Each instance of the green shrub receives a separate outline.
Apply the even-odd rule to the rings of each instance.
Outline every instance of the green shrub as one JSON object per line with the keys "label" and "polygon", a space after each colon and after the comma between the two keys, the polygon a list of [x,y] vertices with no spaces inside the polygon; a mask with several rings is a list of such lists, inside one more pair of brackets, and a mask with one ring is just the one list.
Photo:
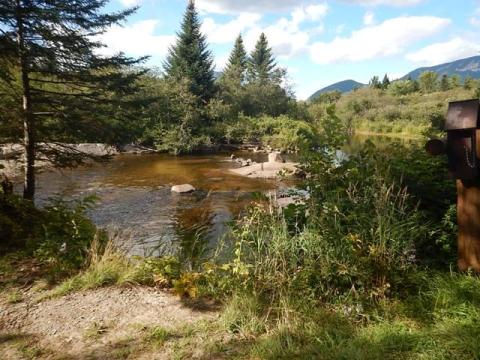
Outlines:
{"label": "green shrub", "polygon": [[5,251],[16,249],[24,250],[27,255],[32,255],[40,261],[45,267],[49,269],[52,275],[59,276],[73,273],[82,267],[85,263],[91,243],[96,236],[102,243],[106,240],[105,235],[98,231],[96,227],[87,217],[85,213],[95,202],[95,197],[89,197],[72,203],[68,203],[58,199],[54,199],[43,208],[36,208],[30,201],[26,201],[17,196],[0,196],[0,233],[2,241],[0,247]]}
{"label": "green shrub", "polygon": [[316,140],[316,135],[311,125],[304,121],[291,119],[287,116],[283,115],[275,118],[266,116],[255,118],[240,116],[238,120],[233,121],[226,124],[220,124],[224,132],[224,140],[228,143],[260,143],[263,145],[282,150],[297,150],[307,144],[313,145]]}
{"label": "green shrub", "polygon": [[3,252],[16,249],[23,249],[27,243],[33,242],[37,240],[38,235],[43,213],[35,207],[32,202],[26,201],[15,195],[7,196],[0,193],[0,252]]}

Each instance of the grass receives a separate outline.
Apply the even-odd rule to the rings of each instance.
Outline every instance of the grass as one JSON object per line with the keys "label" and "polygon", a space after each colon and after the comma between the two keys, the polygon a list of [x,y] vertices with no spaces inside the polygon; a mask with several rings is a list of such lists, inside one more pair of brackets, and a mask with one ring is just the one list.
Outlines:
{"label": "grass", "polygon": [[480,279],[475,276],[459,274],[427,273],[422,291],[403,299],[386,300],[360,316],[350,316],[342,306],[328,306],[313,302],[309,304],[303,299],[292,300],[281,309],[272,307],[251,294],[236,295],[228,301],[219,319],[212,322],[199,324],[189,332],[184,332],[182,337],[172,346],[179,358],[293,359],[359,359],[423,359],[450,359],[467,360],[480,358],[480,329],[477,325],[480,318]]}
{"label": "grass", "polygon": [[466,90],[460,87],[445,91],[438,91],[427,94],[417,92],[402,96],[396,96],[390,91],[383,91],[366,87],[342,96],[337,105],[338,115],[343,120],[351,123],[356,132],[380,134],[390,134],[403,137],[420,137],[431,125],[435,128],[444,122],[448,101],[474,98],[474,90]]}
{"label": "grass", "polygon": [[174,280],[180,278],[180,265],[179,261],[172,257],[156,258],[130,258],[121,250],[116,246],[113,240],[110,240],[105,247],[101,247],[94,241],[89,252],[88,265],[85,269],[74,276],[62,282],[46,295],[42,299],[62,296],[75,291],[85,290],[114,285],[122,286],[127,285],[141,285],[167,287],[171,287]]}
{"label": "grass", "polygon": [[171,331],[162,327],[158,326],[156,326],[148,330],[145,340],[145,342],[153,346],[158,348],[163,346],[167,340],[169,340],[173,335]]}
{"label": "grass", "polygon": [[10,304],[15,304],[21,302],[22,302],[23,298],[22,293],[17,289],[12,289],[7,295],[7,302]]}
{"label": "grass", "polygon": [[110,327],[106,324],[102,322],[93,322],[90,327],[87,328],[84,333],[84,338],[92,340],[97,340],[102,336],[107,333]]}

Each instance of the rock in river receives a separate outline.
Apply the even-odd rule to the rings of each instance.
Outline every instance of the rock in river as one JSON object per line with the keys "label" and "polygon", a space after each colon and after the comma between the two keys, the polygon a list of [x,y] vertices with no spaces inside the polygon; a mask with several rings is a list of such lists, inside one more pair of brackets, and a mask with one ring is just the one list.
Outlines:
{"label": "rock in river", "polygon": [[176,185],[171,188],[171,191],[175,193],[179,193],[182,194],[186,193],[190,193],[196,190],[192,185],[188,184],[184,184],[180,185]]}

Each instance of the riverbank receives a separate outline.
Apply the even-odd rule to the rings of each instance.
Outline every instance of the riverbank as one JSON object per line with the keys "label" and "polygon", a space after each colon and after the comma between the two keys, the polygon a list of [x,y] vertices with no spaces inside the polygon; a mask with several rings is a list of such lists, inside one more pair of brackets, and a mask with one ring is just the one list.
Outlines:
{"label": "riverbank", "polygon": [[50,296],[51,291],[35,264],[27,261],[13,264],[16,280],[8,279],[5,259],[0,257],[0,351],[3,359],[206,359],[275,359],[279,358],[320,359],[425,359],[429,360],[446,359],[468,360],[477,358],[480,352],[477,316],[479,311],[480,281],[477,276],[428,271],[414,273],[422,291],[413,291],[401,299],[386,299],[368,309],[354,303],[323,304],[307,298],[292,299],[278,308],[242,291],[232,296],[221,294],[222,306],[205,298],[183,298],[173,294],[171,290],[148,286],[130,284],[101,286],[87,290],[76,290],[63,295]]}
{"label": "riverbank", "polygon": [[[56,165],[50,159],[58,154],[75,157],[84,157],[87,162],[97,158],[99,159],[111,157],[120,154],[146,154],[157,153],[156,150],[138,145],[134,145],[130,144],[118,147],[100,143],[83,143],[79,144],[53,143],[39,143],[37,146],[37,154],[36,169],[43,170],[53,169]],[[0,147],[0,174],[3,174],[10,178],[22,176],[24,160],[23,161],[24,147],[20,144],[2,144]]]}

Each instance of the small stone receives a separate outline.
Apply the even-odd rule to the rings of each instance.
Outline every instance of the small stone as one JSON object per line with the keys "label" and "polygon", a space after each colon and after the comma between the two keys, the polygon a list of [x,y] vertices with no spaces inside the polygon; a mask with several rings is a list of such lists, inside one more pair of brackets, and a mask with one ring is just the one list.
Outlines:
{"label": "small stone", "polygon": [[171,191],[177,193],[183,194],[185,193],[189,193],[195,191],[195,189],[192,185],[188,184],[184,184],[180,185],[176,185],[171,188]]}

